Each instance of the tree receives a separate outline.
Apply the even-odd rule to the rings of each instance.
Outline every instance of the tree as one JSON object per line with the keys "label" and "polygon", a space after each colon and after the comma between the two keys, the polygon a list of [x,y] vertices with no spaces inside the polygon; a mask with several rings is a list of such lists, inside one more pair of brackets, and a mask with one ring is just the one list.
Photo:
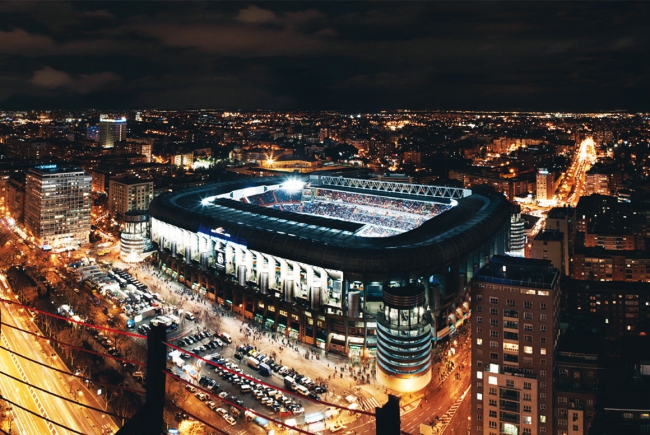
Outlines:
{"label": "tree", "polygon": [[208,435],[207,427],[198,421],[184,420],[179,426],[179,430],[182,434],[191,435]]}

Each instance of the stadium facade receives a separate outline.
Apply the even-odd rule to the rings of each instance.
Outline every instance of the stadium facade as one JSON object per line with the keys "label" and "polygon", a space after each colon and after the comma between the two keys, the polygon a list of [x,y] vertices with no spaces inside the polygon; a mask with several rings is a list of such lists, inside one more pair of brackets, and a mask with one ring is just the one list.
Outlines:
{"label": "stadium facade", "polygon": [[403,392],[420,390],[431,378],[432,344],[450,334],[469,314],[469,295],[467,284],[474,272],[484,265],[490,257],[507,251],[510,219],[510,205],[503,195],[488,191],[479,194],[470,190],[318,175],[299,179],[258,178],[219,183],[161,195],[151,202],[151,240],[158,243],[160,266],[168,274],[210,298],[268,329],[326,350],[345,354],[355,359],[368,358],[376,361],[377,379],[389,388]]}

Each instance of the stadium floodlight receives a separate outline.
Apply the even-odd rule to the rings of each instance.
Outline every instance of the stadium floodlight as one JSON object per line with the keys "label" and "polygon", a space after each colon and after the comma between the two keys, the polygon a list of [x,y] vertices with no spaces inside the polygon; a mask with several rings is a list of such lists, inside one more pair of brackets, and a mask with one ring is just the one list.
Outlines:
{"label": "stadium floodlight", "polygon": [[202,206],[206,206],[211,204],[214,199],[215,201],[216,196],[212,196],[210,197],[206,197],[201,200],[201,204]]}
{"label": "stadium floodlight", "polygon": [[283,190],[284,190],[289,193],[297,192],[301,190],[302,190],[303,187],[305,183],[302,181],[298,179],[293,178],[286,181],[282,186]]}

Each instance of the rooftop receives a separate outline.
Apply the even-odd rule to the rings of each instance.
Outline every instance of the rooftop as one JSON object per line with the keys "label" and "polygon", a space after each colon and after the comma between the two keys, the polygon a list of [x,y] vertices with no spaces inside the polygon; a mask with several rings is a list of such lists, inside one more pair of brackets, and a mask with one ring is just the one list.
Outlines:
{"label": "rooftop", "polygon": [[554,288],[559,278],[559,273],[558,269],[553,268],[550,260],[511,257],[503,255],[496,255],[474,275],[474,280],[483,281],[496,282],[513,285],[523,285],[531,287],[550,288]]}

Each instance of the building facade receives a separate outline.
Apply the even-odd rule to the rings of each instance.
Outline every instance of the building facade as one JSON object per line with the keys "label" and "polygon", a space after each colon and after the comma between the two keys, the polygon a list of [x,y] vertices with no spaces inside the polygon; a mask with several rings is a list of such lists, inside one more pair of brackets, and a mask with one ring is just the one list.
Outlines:
{"label": "building facade", "polygon": [[562,233],[553,231],[542,231],[530,242],[531,246],[529,256],[530,258],[537,259],[550,260],[553,266],[563,272],[566,270],[566,260],[564,246],[564,236]]}
{"label": "building facade", "polygon": [[133,210],[148,210],[150,203],[153,198],[153,180],[133,177],[117,177],[110,179],[109,184],[108,200],[110,213],[116,220],[123,220],[126,213]]}
{"label": "building facade", "polygon": [[113,148],[116,141],[122,141],[126,139],[127,122],[125,118],[112,118],[106,115],[100,115],[99,134],[99,143],[102,148]]}
{"label": "building facade", "polygon": [[538,260],[499,256],[495,256],[474,275],[472,284],[473,322],[475,326],[475,342],[472,349],[472,422],[476,424],[476,432],[488,435],[507,434],[516,435],[551,434],[553,427],[553,375],[554,354],[559,328],[560,274],[548,260]]}
{"label": "building facade", "polygon": [[28,171],[26,176],[25,193],[25,226],[28,232],[36,239],[39,246],[49,247],[76,247],[88,241],[91,222],[91,177],[79,168],[60,168],[56,165],[40,165]]}

